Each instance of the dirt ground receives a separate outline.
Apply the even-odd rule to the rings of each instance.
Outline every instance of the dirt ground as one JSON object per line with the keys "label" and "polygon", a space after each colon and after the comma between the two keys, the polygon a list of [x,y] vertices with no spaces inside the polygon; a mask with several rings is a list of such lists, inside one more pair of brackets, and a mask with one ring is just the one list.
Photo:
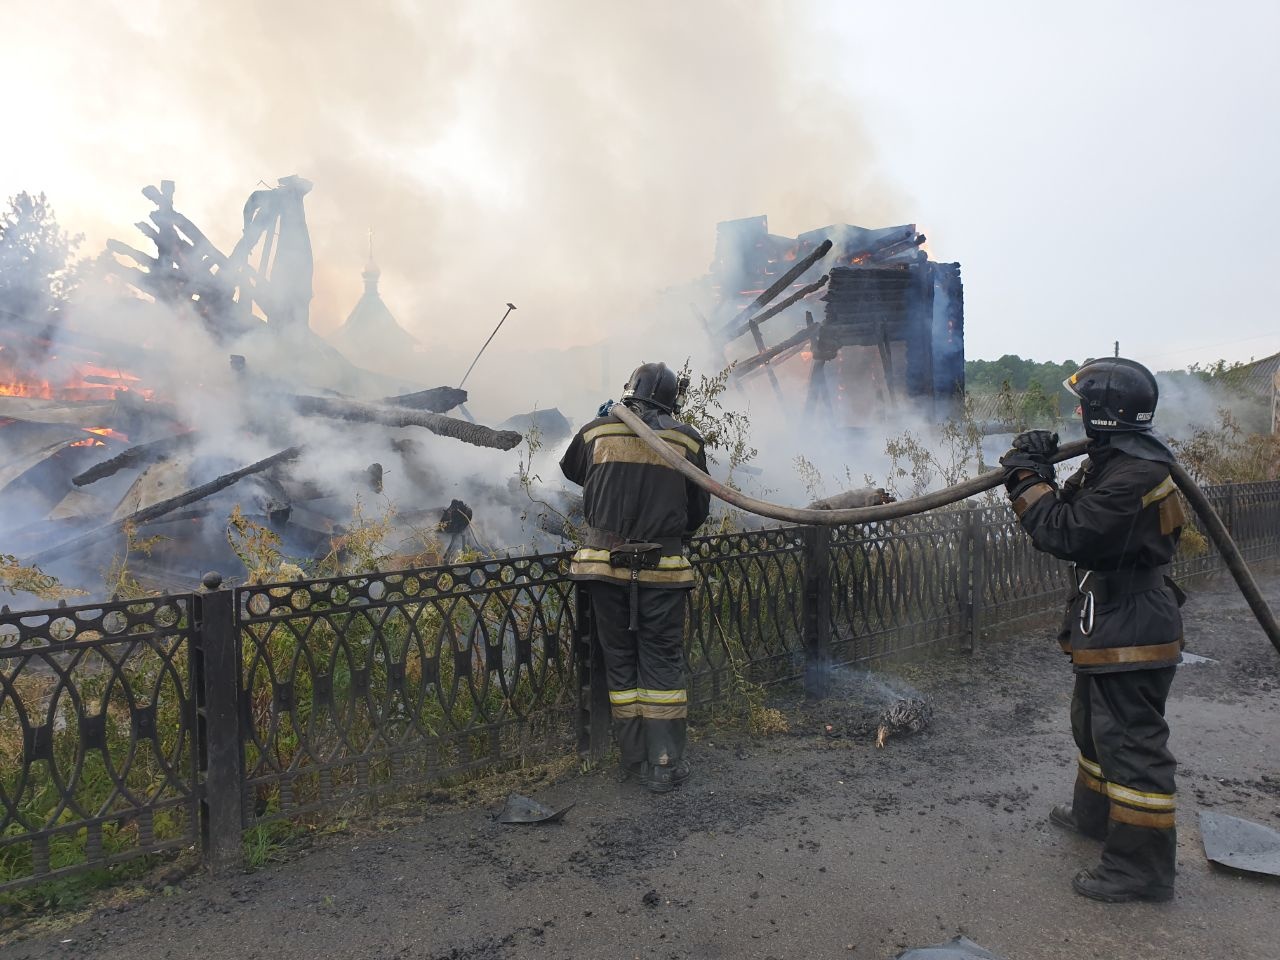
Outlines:
{"label": "dirt ground", "polygon": [[[1186,610],[1188,649],[1217,661],[1180,668],[1169,705],[1173,749],[1179,760],[1179,874],[1176,900],[1168,905],[1101,905],[1072,894],[1070,877],[1096,860],[1096,846],[1045,823],[1049,805],[1069,798],[1075,759],[1067,724],[1070,672],[1043,625],[983,645],[975,657],[960,653],[870,677],[837,676],[838,695],[817,705],[781,701],[792,731],[764,739],[703,728],[691,750],[696,776],[681,792],[660,798],[616,783],[611,769],[561,777],[520,777],[515,784],[551,804],[577,803],[560,826],[512,827],[495,822],[496,803],[467,804],[468,788],[413,804],[397,823],[352,825],[283,863],[224,878],[188,877],[146,900],[109,902],[73,922],[29,924],[0,947],[4,960],[59,957],[140,958],[515,960],[519,958],[890,958],[907,946],[936,943],[962,933],[1010,960],[1098,957],[1150,960],[1210,957],[1262,960],[1280,959],[1280,882],[1212,869],[1203,856],[1196,811],[1213,808],[1280,828],[1280,662],[1229,581],[1199,588]],[[873,747],[873,720],[886,686],[931,697],[935,717],[928,731]],[[1280,576],[1266,575],[1263,589],[1280,609]]]}

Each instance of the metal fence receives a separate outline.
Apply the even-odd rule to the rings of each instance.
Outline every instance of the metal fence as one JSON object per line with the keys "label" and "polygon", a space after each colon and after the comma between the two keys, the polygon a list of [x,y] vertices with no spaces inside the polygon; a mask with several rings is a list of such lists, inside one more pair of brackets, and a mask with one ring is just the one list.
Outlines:
{"label": "metal fence", "polygon": [[[598,755],[608,744],[608,702],[585,596],[565,577],[566,553],[225,590],[214,575],[201,593],[26,612],[0,611],[0,890],[178,848],[196,847],[213,866],[239,862],[244,830],[266,822],[373,802],[389,791],[422,788],[493,765],[555,755]],[[1007,508],[970,506],[890,522],[838,528],[790,527],[694,539],[691,557],[698,578],[689,603],[687,649],[691,701],[697,708],[730,698],[740,679],[766,684],[803,680],[808,693],[820,696],[831,665],[870,663],[907,653],[971,648],[983,631],[1059,606],[1068,580],[1067,565],[1035,550]],[[1208,494],[1250,560],[1280,557],[1280,482],[1214,487]],[[1191,525],[1175,571],[1182,580],[1217,571],[1221,563]]]}
{"label": "metal fence", "polygon": [[191,845],[198,839],[197,801],[201,791],[194,694],[199,680],[189,597],[168,597],[18,613],[0,613],[0,875],[8,886],[30,879],[51,878],[89,866],[104,867],[147,854]]}

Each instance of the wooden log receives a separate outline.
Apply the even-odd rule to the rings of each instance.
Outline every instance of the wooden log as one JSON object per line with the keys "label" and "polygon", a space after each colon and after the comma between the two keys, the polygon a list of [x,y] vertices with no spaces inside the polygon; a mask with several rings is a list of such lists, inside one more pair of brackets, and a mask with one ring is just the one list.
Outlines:
{"label": "wooden log", "polygon": [[221,476],[175,496],[153,504],[118,520],[36,554],[26,562],[34,564],[48,563],[60,559],[103,540],[122,533],[127,525],[138,526],[213,495],[247,477],[296,458],[301,454],[303,447],[293,446],[264,459]]}
{"label": "wooden log", "polygon": [[737,314],[722,330],[721,337],[726,340],[731,339],[730,332],[736,329],[758,310],[770,302],[815,263],[829,252],[833,246],[832,241],[828,238],[806,256],[800,259],[781,277],[755,299],[752,303]]}
{"label": "wooden log", "polygon": [[433,412],[442,414],[466,402],[468,396],[467,391],[452,387],[442,386],[412,393],[383,398],[383,404]]}
{"label": "wooden log", "polygon": [[784,311],[796,303],[820,289],[828,282],[829,276],[825,274],[821,279],[797,291],[779,303],[769,308],[760,314],[749,319],[745,325],[730,332],[728,339],[735,339],[743,334]]}
{"label": "wooden log", "polygon": [[735,378],[740,378],[749,374],[768,363],[781,354],[793,348],[800,346],[811,339],[816,329],[815,325],[801,329],[795,334],[766,351],[741,361],[732,368],[731,375]]}
{"label": "wooden log", "polygon": [[128,448],[115,456],[96,464],[72,478],[72,483],[76,486],[84,486],[113,475],[123,469],[134,466],[150,463],[170,453],[188,447],[197,436],[193,431],[136,445]]}
{"label": "wooden log", "polygon": [[445,436],[478,446],[509,450],[520,444],[524,438],[519,432],[507,430],[498,431],[483,425],[472,423],[428,411],[385,406],[361,401],[309,396],[293,396],[292,401],[297,412],[303,415],[362,422],[373,422],[397,427],[420,426],[440,436]]}

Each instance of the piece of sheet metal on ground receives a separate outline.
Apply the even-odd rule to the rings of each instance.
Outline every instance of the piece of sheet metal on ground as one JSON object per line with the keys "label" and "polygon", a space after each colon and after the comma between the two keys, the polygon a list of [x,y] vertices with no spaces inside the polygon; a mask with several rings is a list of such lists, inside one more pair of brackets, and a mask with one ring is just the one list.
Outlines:
{"label": "piece of sheet metal on ground", "polygon": [[1213,664],[1219,662],[1215,659],[1188,652],[1184,650],[1182,653],[1182,660],[1181,665],[1190,665]]}
{"label": "piece of sheet metal on ground", "polygon": [[1002,958],[970,940],[966,937],[960,936],[944,944],[911,949],[898,955],[897,960],[1004,960]]}
{"label": "piece of sheet metal on ground", "polygon": [[528,797],[512,793],[508,797],[499,816],[499,822],[511,824],[534,824],[559,822],[575,804],[570,804],[560,809],[556,810]]}
{"label": "piece of sheet metal on ground", "polygon": [[1266,826],[1232,816],[1208,811],[1200,811],[1201,834],[1206,855],[1210,861],[1234,869],[1280,877],[1280,832]]}

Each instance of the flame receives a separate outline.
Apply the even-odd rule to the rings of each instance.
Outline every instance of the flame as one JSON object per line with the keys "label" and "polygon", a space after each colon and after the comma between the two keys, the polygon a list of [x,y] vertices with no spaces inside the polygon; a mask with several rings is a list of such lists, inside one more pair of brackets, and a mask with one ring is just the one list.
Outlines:
{"label": "flame", "polygon": [[0,384],[0,396],[22,397],[44,399],[53,399],[53,391],[48,381],[37,381],[23,382],[14,380]]}
{"label": "flame", "polygon": [[0,396],[69,401],[111,401],[122,391],[135,393],[147,400],[154,399],[154,390],[137,387],[142,379],[133,373],[88,362],[73,364],[66,381],[55,385],[46,379],[22,375],[22,372],[0,363]]}
{"label": "flame", "polygon": [[114,430],[108,427],[99,427],[95,428],[84,428],[86,433],[92,436],[73,442],[68,446],[81,447],[88,447],[105,446],[104,438],[123,442],[127,442],[128,435]]}

